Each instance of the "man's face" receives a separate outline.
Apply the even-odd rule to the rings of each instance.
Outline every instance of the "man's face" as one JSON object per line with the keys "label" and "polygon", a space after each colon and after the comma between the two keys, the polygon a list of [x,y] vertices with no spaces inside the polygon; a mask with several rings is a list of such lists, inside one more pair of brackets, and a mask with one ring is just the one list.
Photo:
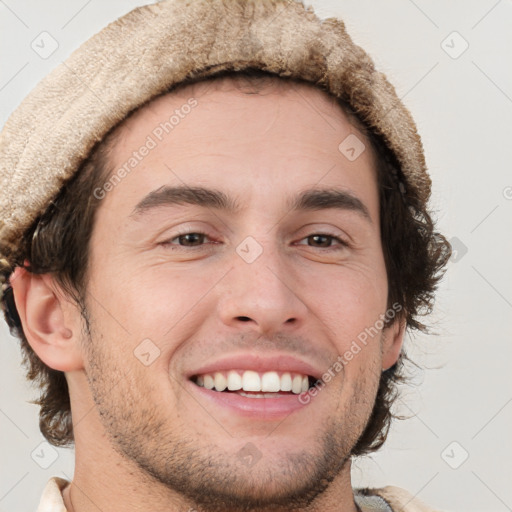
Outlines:
{"label": "man's face", "polygon": [[[91,326],[91,339],[84,339],[89,386],[104,428],[116,449],[149,475],[213,510],[280,502],[297,505],[311,500],[342,470],[371,413],[382,367],[387,360],[391,334],[385,330],[370,338],[349,363],[332,367],[359,336],[385,313],[388,287],[379,231],[379,208],[374,157],[368,147],[353,161],[337,148],[352,133],[365,140],[341,112],[322,92],[304,85],[273,86],[258,94],[244,94],[225,81],[163,96],[141,110],[124,125],[110,161],[116,171],[132,158],[130,172],[101,200],[92,237],[86,302]],[[317,380],[330,369],[334,376],[311,400],[298,399],[304,379]],[[222,195],[227,205],[207,193],[198,193],[200,187]],[[313,193],[320,190],[338,194],[337,198],[324,194],[322,203]],[[256,392],[258,381],[270,390],[287,390]],[[213,383],[221,389],[229,383],[233,390],[208,389]],[[162,126],[175,113],[171,128]]]}

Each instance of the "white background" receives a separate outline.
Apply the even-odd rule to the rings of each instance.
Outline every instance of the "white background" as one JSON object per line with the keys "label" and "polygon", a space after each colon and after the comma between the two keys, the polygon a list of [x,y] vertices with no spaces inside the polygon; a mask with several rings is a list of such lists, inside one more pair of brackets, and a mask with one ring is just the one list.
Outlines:
{"label": "white background", "polygon": [[[416,373],[415,386],[405,388],[398,410],[412,418],[395,423],[384,449],[370,458],[356,461],[353,473],[354,485],[399,485],[440,510],[504,512],[512,509],[512,379],[511,375],[512,355],[512,148],[510,127],[512,120],[512,2],[508,0],[415,0],[318,0],[311,3],[321,17],[336,16],[343,18],[353,39],[372,55],[381,71],[385,72],[414,116],[423,139],[433,184],[432,206],[442,230],[458,249],[439,292],[436,311],[430,322],[437,334],[417,336],[406,341],[409,354],[425,369]],[[0,125],[4,124],[9,114],[37,82],[81,44],[109,22],[141,4],[140,0],[44,0],[0,0]],[[36,396],[23,379],[18,345],[2,321],[0,337],[0,512],[35,510],[44,484],[53,475],[73,477],[73,451],[44,449],[46,463],[54,462],[44,470],[30,456],[41,452],[37,407],[27,402]],[[51,34],[60,47],[44,60],[30,46],[44,30]]]}

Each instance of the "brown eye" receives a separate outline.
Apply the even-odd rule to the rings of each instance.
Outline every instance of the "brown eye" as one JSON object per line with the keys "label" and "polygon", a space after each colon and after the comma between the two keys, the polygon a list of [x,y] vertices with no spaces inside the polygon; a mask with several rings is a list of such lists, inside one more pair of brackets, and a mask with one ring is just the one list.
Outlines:
{"label": "brown eye", "polygon": [[205,246],[210,237],[204,233],[198,232],[191,232],[187,233],[183,233],[178,235],[173,238],[167,240],[160,243],[160,245],[174,250],[178,250],[182,248],[189,248],[200,247]]}
{"label": "brown eye", "polygon": [[312,234],[302,240],[307,240],[307,245],[311,247],[318,248],[322,248],[329,249],[339,247],[337,248],[343,247],[347,245],[344,241],[337,237],[332,235],[326,234],[316,233],[318,234]]}
{"label": "brown eye", "polygon": [[204,242],[206,235],[201,233],[186,233],[188,234],[181,235],[177,237],[174,240],[178,239],[180,245],[187,246],[195,246],[200,245]]}
{"label": "brown eye", "polygon": [[333,237],[332,237],[328,235],[322,235],[319,234],[315,235],[311,235],[307,237],[308,241],[309,242],[318,247],[329,247],[332,245]]}

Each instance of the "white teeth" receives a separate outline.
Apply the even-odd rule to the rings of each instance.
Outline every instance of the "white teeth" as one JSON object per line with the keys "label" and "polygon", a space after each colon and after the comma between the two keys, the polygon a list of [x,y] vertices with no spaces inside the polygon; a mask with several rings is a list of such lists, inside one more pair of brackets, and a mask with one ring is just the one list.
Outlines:
{"label": "white teeth", "polygon": [[242,389],[242,379],[241,375],[237,372],[232,370],[228,374],[227,380],[227,384],[228,390],[233,391],[239,390]]}
{"label": "white teeth", "polygon": [[214,388],[214,380],[212,376],[207,374],[208,375],[204,375],[204,386],[206,389],[210,389],[210,390]]}
{"label": "white teeth", "polygon": [[242,386],[244,391],[254,391],[256,392],[261,391],[261,381],[260,377],[258,373],[253,371],[244,371],[242,378]]}
{"label": "white teeth", "polygon": [[264,391],[273,392],[280,392],[280,380],[279,375],[275,372],[267,372],[262,375],[261,381],[261,391],[266,392]]}
{"label": "white teeth", "polygon": [[[199,375],[195,381],[197,385],[210,390],[214,389],[219,392],[227,390],[232,391],[240,391],[241,396],[253,396],[259,398],[273,396],[272,393],[276,394],[280,392],[291,392],[295,394],[299,394],[309,389],[309,376],[287,372],[280,374],[275,371],[271,371],[260,374],[257,372],[248,370],[243,372],[236,370],[231,370],[227,372],[216,372],[212,374],[207,374]],[[263,392],[258,395],[248,395],[241,392]]]}
{"label": "white teeth", "polygon": [[292,392],[296,394],[300,394],[302,390],[302,376],[298,375],[293,376],[292,387]]}
{"label": "white teeth", "polygon": [[216,391],[223,391],[226,389],[227,385],[227,380],[225,376],[221,373],[217,371],[214,375],[214,379],[215,387]]}
{"label": "white teeth", "polygon": [[281,386],[281,391],[287,392],[292,390],[292,378],[290,374],[291,373],[284,373],[281,377],[281,383],[280,388]]}

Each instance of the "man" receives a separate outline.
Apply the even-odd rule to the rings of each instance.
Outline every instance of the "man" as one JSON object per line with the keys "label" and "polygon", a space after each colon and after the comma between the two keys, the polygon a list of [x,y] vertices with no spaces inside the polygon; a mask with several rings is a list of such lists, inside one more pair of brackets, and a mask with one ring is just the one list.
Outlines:
{"label": "man", "polygon": [[419,137],[410,115],[368,56],[351,42],[339,20],[320,21],[299,3],[273,0],[165,1],[138,9],[110,25],[86,43],[29,95],[5,126],[0,139],[1,181],[5,193],[0,202],[4,310],[30,364],[29,378],[41,382],[41,431],[53,445],[75,445],[76,464],[73,482],[53,478],[44,491],[39,510],[280,511],[433,510],[399,488],[352,490],[350,475],[351,457],[372,452],[384,443],[391,418],[390,408],[401,373],[404,330],[423,328],[419,315],[431,306],[434,291],[450,252],[448,243],[435,230],[426,206],[431,189]]}

